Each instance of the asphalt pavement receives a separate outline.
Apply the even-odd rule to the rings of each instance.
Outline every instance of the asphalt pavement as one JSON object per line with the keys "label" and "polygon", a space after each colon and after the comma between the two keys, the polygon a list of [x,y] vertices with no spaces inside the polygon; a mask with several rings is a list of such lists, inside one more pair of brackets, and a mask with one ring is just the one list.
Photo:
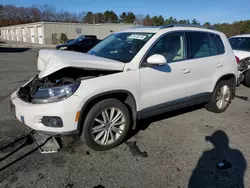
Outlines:
{"label": "asphalt pavement", "polygon": [[[63,139],[64,148],[58,153],[50,154],[42,154],[37,150],[36,145],[27,141],[28,132],[25,126],[14,118],[9,109],[9,99],[12,92],[27,80],[38,73],[35,60],[38,49],[25,47],[21,48],[9,48],[0,46],[0,188],[35,188],[114,188],[192,188],[200,187],[204,188],[223,187],[250,187],[250,174],[247,165],[250,160],[250,101],[245,97],[250,97],[250,89],[243,86],[237,87],[237,96],[225,113],[221,114],[214,114],[205,110],[202,105],[165,114],[138,122],[140,130],[131,133],[131,137],[128,141],[116,148],[105,152],[96,152],[89,149],[82,140],[69,137]],[[17,151],[12,155],[7,155],[14,151]]]}

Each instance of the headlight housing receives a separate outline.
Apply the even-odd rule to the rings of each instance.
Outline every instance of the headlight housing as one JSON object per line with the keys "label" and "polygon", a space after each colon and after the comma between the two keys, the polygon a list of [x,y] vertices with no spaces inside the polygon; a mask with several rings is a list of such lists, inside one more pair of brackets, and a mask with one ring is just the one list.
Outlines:
{"label": "headlight housing", "polygon": [[66,50],[68,48],[66,47],[60,47],[60,50]]}
{"label": "headlight housing", "polygon": [[32,97],[31,102],[34,103],[39,104],[55,102],[63,100],[69,97],[76,91],[80,84],[81,83],[73,83],[75,84],[70,84],[56,87],[48,88],[39,88],[36,92]]}

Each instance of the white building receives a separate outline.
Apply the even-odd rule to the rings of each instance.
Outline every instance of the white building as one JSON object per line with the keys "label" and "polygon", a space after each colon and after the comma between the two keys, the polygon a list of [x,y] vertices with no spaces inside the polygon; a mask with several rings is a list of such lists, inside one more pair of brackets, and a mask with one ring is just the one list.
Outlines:
{"label": "white building", "polygon": [[89,24],[71,23],[49,22],[38,22],[34,23],[25,24],[2,27],[0,27],[0,38],[3,40],[8,40],[25,42],[29,43],[46,44],[48,45],[53,44],[60,44],[60,37],[61,33],[65,33],[67,35],[68,39],[72,39],[76,38],[81,35],[96,35],[100,39],[102,39],[109,35],[113,32],[119,31],[126,28],[135,26],[132,24]]}

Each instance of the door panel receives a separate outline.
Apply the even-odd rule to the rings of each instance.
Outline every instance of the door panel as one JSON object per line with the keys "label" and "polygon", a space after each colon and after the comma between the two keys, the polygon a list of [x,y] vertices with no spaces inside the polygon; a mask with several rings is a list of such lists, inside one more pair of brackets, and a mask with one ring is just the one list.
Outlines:
{"label": "door panel", "polygon": [[172,63],[162,66],[157,66],[150,68],[151,67],[142,68],[140,69],[141,83],[141,109],[143,109],[157,105],[162,104],[179,99],[185,98],[183,102],[187,101],[189,96],[190,92],[186,89],[189,81],[190,81],[190,74],[183,74],[183,66],[187,63],[184,61],[180,62]]}
{"label": "door panel", "polygon": [[217,60],[216,51],[214,48],[212,41],[209,36],[210,35],[206,32],[202,32],[190,31],[191,32],[186,32],[186,36],[188,45],[188,58],[187,65],[191,71],[191,78],[190,76],[191,81],[189,83],[190,91],[191,91],[190,95],[194,95],[204,93],[210,92],[211,86],[213,83],[213,77],[215,73],[216,75],[217,64]]}
{"label": "door panel", "polygon": [[[140,69],[141,87],[141,101],[140,106],[142,110],[154,106],[158,106],[162,104],[171,102],[172,101],[178,102],[178,99],[182,100],[182,102],[187,102],[189,98],[189,94],[190,92],[187,87],[189,85],[191,72],[188,69],[186,61],[186,51],[185,36],[184,32],[176,32],[164,35],[152,46],[143,61],[142,68]],[[168,64],[161,66],[156,65],[149,67],[147,62],[147,58],[155,54],[159,54],[165,57],[168,62]],[[170,104],[174,105],[173,103]]]}
{"label": "door panel", "polygon": [[186,87],[189,92],[189,94],[190,96],[198,94],[210,92],[209,90],[211,85],[213,82],[213,81],[212,77],[216,70],[216,62],[215,57],[205,57],[207,58],[191,59],[186,61],[185,68],[189,70],[190,72],[190,74],[188,78],[189,79],[187,83]]}

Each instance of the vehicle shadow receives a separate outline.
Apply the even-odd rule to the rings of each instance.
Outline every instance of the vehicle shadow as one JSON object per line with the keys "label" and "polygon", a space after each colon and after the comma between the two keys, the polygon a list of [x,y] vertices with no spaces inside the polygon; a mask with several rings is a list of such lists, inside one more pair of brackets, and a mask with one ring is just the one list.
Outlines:
{"label": "vehicle shadow", "polygon": [[30,50],[30,48],[19,48],[5,47],[0,47],[0,53],[17,53],[24,52]]}
{"label": "vehicle shadow", "polygon": [[215,132],[210,136],[206,136],[204,140],[211,142],[214,147],[212,150],[205,151],[202,155],[198,162],[196,167],[193,171],[189,181],[188,188],[202,188],[211,187],[226,188],[230,187],[244,188],[244,175],[247,165],[247,163],[243,155],[239,150],[230,148],[229,145],[229,139],[224,131],[219,130]]}
{"label": "vehicle shadow", "polygon": [[[8,152],[6,155],[1,158],[0,159],[0,172],[15,164],[24,158],[30,155],[39,149],[39,147],[41,147],[46,144],[46,142],[52,137],[47,138],[43,143],[30,150],[26,152],[20,151],[24,148],[34,143],[33,139],[32,139],[30,134],[23,136],[14,140],[14,141],[3,146],[0,146],[0,151],[3,153]],[[22,155],[14,160],[8,163],[5,163],[5,161],[13,155],[16,153],[21,153]],[[1,166],[2,162],[5,165]],[[8,151],[5,151],[6,150]]]}
{"label": "vehicle shadow", "polygon": [[137,134],[141,131],[146,130],[152,123],[166,119],[180,115],[194,111],[204,108],[204,104],[199,104],[194,106],[181,109],[180,109],[173,111],[165,113],[160,114],[158,115],[143,119],[137,121],[137,123],[136,128],[131,130],[129,134],[128,139],[129,139]]}

